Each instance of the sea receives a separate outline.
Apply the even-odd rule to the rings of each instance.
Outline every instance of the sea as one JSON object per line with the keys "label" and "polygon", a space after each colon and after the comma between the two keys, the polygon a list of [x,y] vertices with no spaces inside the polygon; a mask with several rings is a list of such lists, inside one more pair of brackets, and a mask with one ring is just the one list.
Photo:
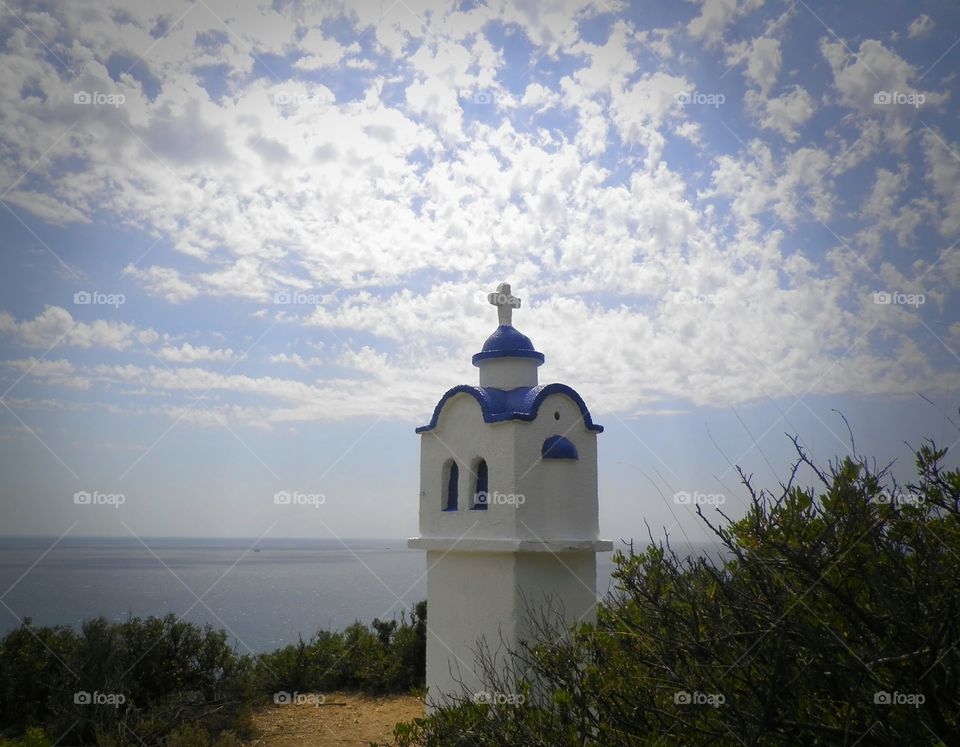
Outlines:
{"label": "sea", "polygon": [[[132,617],[161,616],[171,613],[187,621],[226,630],[231,643],[239,652],[260,653],[308,639],[319,630],[339,631],[357,620],[368,624],[375,618],[398,619],[426,596],[426,561],[424,551],[407,549],[405,539],[332,540],[328,539],[254,539],[111,538],[0,538],[0,636],[20,625],[25,617],[35,626],[66,625],[78,629],[85,620],[100,617],[119,622]],[[608,591],[614,565],[611,552],[598,555],[598,592]]]}

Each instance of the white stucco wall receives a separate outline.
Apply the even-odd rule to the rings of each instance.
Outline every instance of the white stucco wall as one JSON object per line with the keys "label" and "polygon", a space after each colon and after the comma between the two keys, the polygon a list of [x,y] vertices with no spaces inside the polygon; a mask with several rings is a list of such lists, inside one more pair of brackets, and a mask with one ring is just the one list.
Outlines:
{"label": "white stucco wall", "polygon": [[428,706],[439,704],[444,694],[471,695],[492,689],[476,659],[479,640],[483,640],[499,666],[507,662],[507,648],[516,647],[518,640],[530,637],[529,614],[542,610],[562,611],[567,626],[595,620],[596,555],[592,552],[564,553],[534,552],[481,552],[473,553],[428,551],[428,609],[427,664]]}
{"label": "white stucco wall", "polygon": [[[526,635],[524,620],[527,610],[550,604],[563,611],[567,624],[592,620],[596,596],[596,551],[609,549],[610,544],[598,539],[597,433],[586,428],[577,403],[564,393],[550,394],[542,403],[535,421],[484,422],[480,406],[470,394],[460,393],[446,402],[434,429],[421,434],[420,536],[408,544],[427,550],[428,622],[427,659],[428,700],[435,703],[445,693],[470,694],[489,689],[474,661],[477,641],[482,636],[494,652],[501,646],[501,636],[510,646]],[[476,477],[471,471],[480,456],[487,461],[490,501],[487,510],[470,510]],[[545,438],[560,434],[576,446],[579,460],[542,460],[541,451]],[[444,464],[453,458],[459,466],[458,511],[443,511]],[[498,493],[507,496],[506,503],[493,500]]]}
{"label": "white stucco wall", "polygon": [[515,641],[516,611],[514,601],[514,556],[510,553],[470,553],[427,551],[428,622],[427,643],[427,670],[428,700],[435,702],[445,693],[472,694],[486,689],[487,685],[482,678],[482,669],[476,666],[475,653],[478,638],[484,638],[494,652],[500,647],[500,634],[506,640]]}
{"label": "white stucco wall", "polygon": [[[485,511],[470,510],[469,506],[474,492],[475,475],[470,472],[475,459],[481,456],[487,461],[491,492],[497,484],[501,489],[510,482],[515,471],[512,423],[484,424],[480,404],[469,394],[460,394],[446,402],[435,429],[421,435],[420,533],[422,537],[515,537],[515,518],[510,506],[491,506]],[[459,469],[459,511],[443,511],[443,464],[450,459],[456,459]]]}
{"label": "white stucco wall", "polygon": [[[434,429],[421,435],[420,536],[485,537],[521,537],[533,539],[594,539],[598,538],[597,456],[596,433],[585,427],[578,406],[566,395],[558,393],[546,397],[534,422],[512,421],[490,424],[484,422],[479,404],[469,394],[459,394],[447,402]],[[472,470],[478,457],[484,458],[488,466],[490,502],[486,511],[470,510],[476,478]],[[578,461],[541,459],[543,441],[551,435],[561,435],[574,443],[579,454]],[[455,459],[459,468],[459,507],[457,511],[443,511],[444,462]],[[506,495],[505,503],[493,503],[495,494]],[[517,496],[515,504],[510,502],[510,495]]]}
{"label": "white stucco wall", "polygon": [[[527,498],[516,510],[517,536],[544,539],[567,538],[594,539],[598,538],[597,433],[585,427],[578,405],[563,393],[549,395],[543,402],[534,422],[518,423],[517,437],[513,447],[516,464],[525,466],[517,471],[514,481],[518,491]],[[541,451],[544,440],[553,435],[560,435],[572,442],[580,455],[578,461],[542,459]]]}
{"label": "white stucco wall", "polygon": [[530,387],[538,385],[538,368],[540,362],[531,358],[516,358],[507,357],[484,360],[480,362],[479,371],[479,378],[480,386],[510,390],[519,387]]}

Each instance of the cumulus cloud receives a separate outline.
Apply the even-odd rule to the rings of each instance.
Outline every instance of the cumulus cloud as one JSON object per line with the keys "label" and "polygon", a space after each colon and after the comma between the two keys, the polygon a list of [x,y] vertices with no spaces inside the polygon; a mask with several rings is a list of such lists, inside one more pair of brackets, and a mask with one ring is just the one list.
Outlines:
{"label": "cumulus cloud", "polygon": [[[780,13],[755,0],[705,0],[663,29],[605,17],[626,7],[573,2],[479,4],[438,10],[423,0],[381,15],[373,3],[358,3],[346,17],[336,8],[262,4],[231,17],[229,34],[210,13],[190,13],[155,46],[153,11],[131,8],[126,16],[65,5],[47,13],[17,7],[42,42],[85,72],[71,79],[26,30],[11,22],[0,59],[9,73],[0,84],[10,143],[0,160],[0,175],[8,185],[30,170],[4,200],[46,222],[111,222],[158,237],[155,248],[124,271],[138,292],[165,300],[168,314],[188,314],[208,303],[224,303],[242,322],[215,346],[188,344],[120,320],[77,321],[64,309],[0,314],[0,332],[17,344],[38,349],[53,344],[126,351],[163,340],[159,356],[177,367],[89,365],[59,375],[139,396],[177,398],[195,386],[223,393],[214,416],[259,424],[378,413],[407,418],[423,414],[450,380],[474,380],[469,358],[491,329],[491,309],[477,294],[508,278],[525,300],[517,322],[548,355],[549,376],[577,381],[601,411],[649,411],[665,400],[714,405],[788,394],[831,370],[816,392],[913,392],[942,375],[920,350],[909,367],[885,348],[903,344],[917,318],[860,306],[874,280],[848,244],[904,271],[902,255],[882,255],[887,241],[910,242],[930,219],[945,238],[960,225],[955,199],[960,177],[948,154],[953,144],[935,127],[917,140],[926,168],[912,171],[868,159],[887,155],[869,124],[879,118],[884,136],[907,144],[916,128],[916,110],[875,105],[879,90],[925,94],[930,111],[949,102],[897,48],[867,39],[853,55],[833,37],[819,43],[826,66],[790,70],[799,43],[788,33],[737,40],[742,20],[776,21]],[[256,360],[282,375],[309,370],[310,383],[267,376],[236,359],[250,323],[330,340],[322,359],[294,353],[304,342],[266,338]],[[722,111],[680,106],[677,95],[705,87],[704,66],[742,64],[743,80],[725,79],[736,92]],[[73,92],[80,86],[126,92],[127,103],[111,110],[73,105]],[[138,77],[111,74],[105,63],[115,55],[151,48]],[[831,223],[840,215],[856,226],[819,246],[803,223]],[[317,303],[282,306],[273,297],[281,289],[316,295]],[[850,198],[837,184],[862,163],[863,187]],[[346,24],[369,34],[362,44],[328,30]],[[928,274],[924,286],[945,294],[952,275]],[[264,70],[274,58],[288,59],[296,72]],[[229,375],[196,364],[238,362]],[[846,358],[841,354],[866,334],[863,349]],[[883,326],[882,341],[868,334],[873,323]],[[180,401],[163,411],[188,415]]]}
{"label": "cumulus cloud", "polygon": [[0,334],[8,335],[16,344],[34,348],[49,348],[59,345],[84,348],[97,347],[123,351],[138,339],[151,339],[153,330],[139,332],[133,325],[121,322],[99,319],[89,323],[74,320],[70,312],[59,306],[46,305],[43,310],[33,319],[18,321],[8,312],[0,312]]}
{"label": "cumulus cloud", "polygon": [[231,362],[237,360],[237,356],[232,349],[219,349],[201,345],[195,347],[189,343],[183,343],[180,347],[170,346],[164,346],[156,354],[165,361],[184,364],[201,361],[220,362]]}
{"label": "cumulus cloud", "polygon": [[323,361],[317,357],[310,357],[306,359],[297,353],[290,354],[282,353],[278,353],[268,357],[269,363],[286,364],[292,365],[303,370],[308,370],[312,367],[321,365]]}
{"label": "cumulus cloud", "polygon": [[782,62],[782,57],[780,43],[776,38],[761,37],[749,42],[742,42],[728,46],[726,50],[728,64],[738,64],[742,61],[746,61],[745,73],[748,79],[759,88],[760,92],[766,96],[775,84],[779,75]]}
{"label": "cumulus cloud", "polygon": [[722,41],[724,32],[734,19],[762,5],[764,0],[744,0],[738,4],[738,0],[700,0],[701,4],[700,14],[690,21],[687,25],[687,31],[693,38],[704,41],[708,46],[712,46]]}
{"label": "cumulus cloud", "polygon": [[80,390],[88,389],[90,385],[90,380],[83,376],[77,375],[75,366],[69,361],[65,359],[59,359],[49,360],[45,359],[29,358],[30,359],[9,360],[3,361],[2,365],[15,371],[20,372],[22,376],[29,376],[48,385]]}
{"label": "cumulus cloud", "polygon": [[360,53],[360,47],[358,43],[354,42],[347,46],[342,45],[334,39],[326,38],[320,29],[314,27],[299,41],[298,48],[303,54],[294,65],[297,69],[311,71],[335,65],[341,62],[346,55]]}
{"label": "cumulus cloud", "polygon": [[799,85],[795,85],[785,93],[776,97],[767,97],[752,91],[748,92],[745,101],[762,128],[776,131],[789,142],[795,142],[799,136],[799,129],[812,117],[816,110],[816,103],[809,93]]}
{"label": "cumulus cloud", "polygon": [[128,265],[123,272],[141,282],[149,293],[160,297],[171,303],[178,303],[195,298],[200,291],[197,286],[184,279],[180,272],[174,268],[169,267],[151,266],[144,269],[140,269],[132,265]]}
{"label": "cumulus cloud", "polygon": [[913,39],[920,39],[930,35],[936,25],[932,18],[925,14],[921,14],[908,25],[908,38]]}
{"label": "cumulus cloud", "polygon": [[865,115],[882,118],[886,136],[895,143],[903,143],[911,130],[911,122],[923,111],[935,108],[947,101],[950,94],[920,88],[918,69],[879,41],[868,39],[863,41],[854,56],[844,44],[823,38],[820,45],[821,52],[831,67],[836,91],[840,102]]}
{"label": "cumulus cloud", "polygon": [[960,143],[946,140],[943,134],[927,129],[922,138],[924,161],[927,167],[926,176],[937,199],[936,215],[938,219],[937,224],[940,234],[945,237],[956,236],[960,230],[960,202],[956,199],[960,189]]}

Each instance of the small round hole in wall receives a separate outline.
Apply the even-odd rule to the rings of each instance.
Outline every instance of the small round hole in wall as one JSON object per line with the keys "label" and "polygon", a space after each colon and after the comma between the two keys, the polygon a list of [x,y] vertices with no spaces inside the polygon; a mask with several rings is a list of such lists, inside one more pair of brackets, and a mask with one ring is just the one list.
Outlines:
{"label": "small round hole in wall", "polygon": [[559,420],[560,419],[560,415],[559,411],[555,411],[554,416],[555,420]]}

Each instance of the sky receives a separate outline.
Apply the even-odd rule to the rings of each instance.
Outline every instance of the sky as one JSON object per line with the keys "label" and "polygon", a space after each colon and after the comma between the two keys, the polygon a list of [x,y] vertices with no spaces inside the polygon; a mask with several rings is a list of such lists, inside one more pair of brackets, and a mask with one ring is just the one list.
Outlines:
{"label": "sky", "polygon": [[[513,321],[547,357],[539,379],[573,385],[605,430],[599,437],[600,533],[610,539],[707,537],[692,503],[739,517],[748,503],[736,466],[771,490],[787,477],[795,437],[821,463],[851,454],[850,424],[856,450],[911,476],[911,449],[930,437],[943,447],[957,444],[960,391],[960,119],[958,113],[960,7],[952,2],[698,0],[691,2],[258,2],[56,2],[1,0],[0,28],[0,534],[63,536],[405,537],[417,534],[419,435],[445,389],[478,380],[470,359],[497,324],[485,294],[507,281],[523,302]],[[277,491],[307,498],[277,505]]]}

